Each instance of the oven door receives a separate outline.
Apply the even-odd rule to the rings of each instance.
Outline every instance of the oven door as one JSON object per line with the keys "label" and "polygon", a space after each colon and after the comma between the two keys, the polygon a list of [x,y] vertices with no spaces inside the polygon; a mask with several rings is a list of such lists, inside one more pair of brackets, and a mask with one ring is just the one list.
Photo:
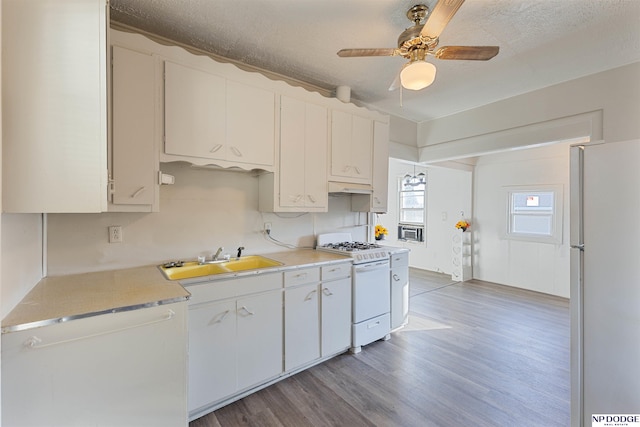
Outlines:
{"label": "oven door", "polygon": [[358,323],[390,312],[390,273],[388,260],[379,261],[354,265],[353,270],[353,323]]}

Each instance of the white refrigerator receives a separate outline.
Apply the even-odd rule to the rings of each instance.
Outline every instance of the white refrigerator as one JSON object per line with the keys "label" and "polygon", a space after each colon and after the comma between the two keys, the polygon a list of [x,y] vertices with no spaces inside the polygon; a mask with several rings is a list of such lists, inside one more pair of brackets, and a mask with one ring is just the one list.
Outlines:
{"label": "white refrigerator", "polygon": [[594,142],[571,147],[571,291],[571,427],[599,425],[593,423],[593,414],[640,414],[640,140],[611,143]]}

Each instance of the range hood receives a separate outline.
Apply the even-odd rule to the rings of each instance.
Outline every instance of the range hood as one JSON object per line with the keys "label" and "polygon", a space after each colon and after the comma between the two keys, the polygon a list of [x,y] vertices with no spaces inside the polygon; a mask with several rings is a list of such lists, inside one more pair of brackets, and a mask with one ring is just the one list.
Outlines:
{"label": "range hood", "polygon": [[372,194],[373,192],[372,186],[368,184],[361,184],[340,182],[328,181],[328,192],[331,193],[361,194]]}

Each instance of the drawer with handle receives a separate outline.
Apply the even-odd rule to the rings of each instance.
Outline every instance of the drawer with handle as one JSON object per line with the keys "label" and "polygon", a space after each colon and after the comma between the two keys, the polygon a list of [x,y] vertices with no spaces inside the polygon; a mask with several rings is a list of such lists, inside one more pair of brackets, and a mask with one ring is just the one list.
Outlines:
{"label": "drawer with handle", "polygon": [[311,268],[306,268],[284,272],[284,286],[289,287],[304,284],[318,282],[320,281],[320,267],[313,267]]}

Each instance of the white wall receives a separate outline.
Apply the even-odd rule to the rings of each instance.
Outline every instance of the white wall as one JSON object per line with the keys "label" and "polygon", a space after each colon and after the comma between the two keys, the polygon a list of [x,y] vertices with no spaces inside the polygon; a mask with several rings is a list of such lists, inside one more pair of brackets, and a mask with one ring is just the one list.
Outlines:
{"label": "white wall", "polygon": [[[603,139],[608,142],[636,139],[640,137],[640,62],[570,81],[418,125],[419,159],[423,162],[432,162],[480,155],[474,174],[474,205],[476,226],[474,230],[475,250],[474,278],[511,285],[567,297],[569,296],[568,242],[568,150],[566,144],[521,151],[508,151],[498,155],[492,154],[500,150],[509,150],[572,138]],[[505,241],[499,237],[503,231],[504,210],[499,188],[504,185],[520,185],[528,183],[554,183],[565,184],[565,235],[561,246]]]}
{"label": "white wall", "polygon": [[389,234],[385,239],[386,245],[410,248],[410,267],[451,274],[453,268],[452,261],[452,237],[455,231],[454,225],[460,218],[461,211],[465,212],[465,217],[473,224],[472,211],[472,175],[470,171],[449,168],[417,166],[415,172],[424,171],[427,175],[427,216],[424,243],[405,242],[397,240],[398,206],[398,180],[408,173],[414,174],[414,164],[401,161],[397,159],[390,159],[389,166],[389,195],[388,204],[389,208],[387,214],[378,215],[378,222],[382,224],[389,229]]}
{"label": "white wall", "polygon": [[[640,86],[640,62],[566,82],[490,104],[474,109],[424,123],[418,124],[418,143],[421,161],[430,161],[476,154],[494,149],[495,133],[510,133],[518,136],[517,129],[530,126],[550,124],[554,121],[560,121],[559,125],[583,136],[585,131],[594,139],[603,139],[608,142],[636,139],[640,137]],[[538,134],[538,142],[548,142],[560,139],[547,139],[544,127],[540,130],[530,129],[529,135]],[[585,123],[593,128],[584,129],[583,123],[571,123],[576,116],[592,114]],[[533,141],[528,138],[512,138],[511,146],[527,145]]]}
{"label": "white wall", "polygon": [[3,319],[10,311],[33,287],[43,277],[42,264],[42,214],[9,214],[5,213],[1,215],[2,238],[1,246],[2,256],[2,265],[0,278],[2,285],[0,292],[0,311]]}
{"label": "white wall", "polygon": [[[350,196],[329,197],[330,213],[306,214],[278,214],[258,212],[258,178],[248,173],[189,167],[186,163],[163,164],[162,171],[176,176],[176,185],[160,187],[160,213],[52,214],[48,214],[48,275],[55,275],[112,269],[149,264],[158,264],[166,261],[196,259],[198,255],[210,256],[220,246],[233,255],[239,246],[244,246],[246,254],[259,254],[288,250],[265,240],[262,233],[264,222],[272,222],[272,236],[281,241],[303,247],[314,247],[316,234],[338,230],[352,232],[355,239],[366,239],[366,214],[350,212]],[[110,224],[123,226],[123,243],[109,244],[107,228]]]}
{"label": "white wall", "polygon": [[[474,175],[474,244],[475,250],[473,278],[528,289],[564,297],[569,297],[569,174],[569,143],[560,143],[550,146],[483,156],[478,159]],[[563,221],[562,244],[558,245],[553,244],[510,240],[505,238],[507,223],[505,186],[520,185],[546,185],[559,184],[563,189]]]}

